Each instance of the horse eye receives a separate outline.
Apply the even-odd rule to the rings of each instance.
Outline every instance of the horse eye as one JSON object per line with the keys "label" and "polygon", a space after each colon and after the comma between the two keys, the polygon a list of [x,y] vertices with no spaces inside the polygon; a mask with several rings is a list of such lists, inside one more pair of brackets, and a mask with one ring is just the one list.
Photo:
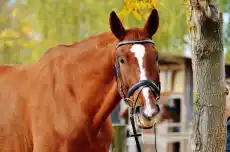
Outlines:
{"label": "horse eye", "polygon": [[159,60],[159,56],[157,54],[156,59],[157,62]]}
{"label": "horse eye", "polygon": [[124,59],[120,59],[120,63],[123,64],[125,63]]}

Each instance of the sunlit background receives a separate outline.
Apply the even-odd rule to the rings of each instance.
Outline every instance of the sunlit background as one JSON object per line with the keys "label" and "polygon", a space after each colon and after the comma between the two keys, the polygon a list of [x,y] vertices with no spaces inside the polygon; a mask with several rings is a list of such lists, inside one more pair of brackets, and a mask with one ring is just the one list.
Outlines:
{"label": "sunlit background", "polygon": [[[109,30],[108,18],[111,11],[114,10],[118,13],[126,28],[133,26],[142,26],[146,20],[150,10],[155,6],[158,10],[160,15],[160,27],[158,32],[153,38],[159,51],[163,51],[184,56],[190,56],[191,54],[189,42],[189,28],[187,20],[188,13],[188,8],[187,1],[183,0],[178,0],[174,1],[170,0],[153,0],[149,1],[121,0],[96,0],[41,0],[0,0],[0,25],[1,29],[0,34],[0,62],[3,63],[17,64],[22,63],[30,63],[36,61],[48,48],[61,43],[70,44],[76,41],[83,39],[92,35],[107,31]],[[226,61],[230,61],[230,56],[229,49],[230,45],[229,38],[230,35],[229,14],[230,7],[229,0],[220,0],[219,4],[224,12],[224,27],[225,57]]]}

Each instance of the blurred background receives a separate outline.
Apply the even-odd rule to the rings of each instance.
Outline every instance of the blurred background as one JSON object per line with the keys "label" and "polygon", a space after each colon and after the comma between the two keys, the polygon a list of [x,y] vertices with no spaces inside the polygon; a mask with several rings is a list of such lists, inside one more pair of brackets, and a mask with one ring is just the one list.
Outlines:
{"label": "blurred background", "polygon": [[[126,28],[143,26],[152,8],[155,7],[159,11],[160,19],[160,24],[159,29],[153,39],[160,54],[160,58],[159,63],[161,72],[160,77],[162,85],[162,94],[159,103],[161,107],[161,117],[158,124],[156,133],[152,130],[142,131],[138,130],[144,134],[140,139],[142,146],[144,152],[155,152],[155,134],[157,137],[157,144],[158,152],[189,152],[188,142],[191,131],[193,86],[190,43],[188,17],[188,7],[187,0],[96,0],[0,0],[0,64],[26,64],[35,62],[49,48],[59,44],[69,44],[99,33],[109,31],[109,15],[112,10],[116,11]],[[111,151],[116,152],[136,152],[135,143],[133,139],[127,137],[131,132],[127,106],[122,101],[112,113],[113,124],[115,135]],[[230,0],[219,0],[218,4],[223,13],[224,21],[224,40],[225,68],[226,78],[230,78]]]}
{"label": "blurred background", "polygon": [[[0,63],[30,63],[36,61],[48,48],[61,43],[69,44],[95,34],[101,33],[109,30],[108,18],[111,11],[114,10],[118,13],[126,28],[133,26],[141,26],[145,23],[150,11],[154,6],[158,9],[160,16],[160,27],[158,32],[153,38],[159,51],[184,56],[190,56],[189,37],[189,27],[187,23],[188,5],[186,0],[178,0],[174,1],[168,0],[109,0],[106,1],[102,0],[93,1],[95,0],[0,0]],[[230,0],[219,0],[220,7],[224,13],[224,19],[225,23],[224,30],[226,61],[230,61],[230,53],[229,51],[230,43],[229,39],[230,35],[229,17],[228,13],[230,10]]]}

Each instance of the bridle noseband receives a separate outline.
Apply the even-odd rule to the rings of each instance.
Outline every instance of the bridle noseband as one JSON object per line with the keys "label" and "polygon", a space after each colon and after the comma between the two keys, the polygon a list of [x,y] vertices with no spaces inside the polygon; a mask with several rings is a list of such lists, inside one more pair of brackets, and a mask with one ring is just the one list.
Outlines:
{"label": "bridle noseband", "polygon": [[[131,109],[130,114],[130,119],[133,130],[133,135],[130,136],[135,138],[135,139],[138,151],[139,152],[141,152],[140,144],[138,140],[138,136],[141,136],[141,134],[137,134],[134,121],[134,115],[137,101],[139,96],[144,87],[150,88],[152,92],[156,99],[157,101],[160,97],[160,92],[161,88],[160,84],[157,84],[153,82],[150,80],[141,80],[135,84],[127,90],[126,88],[127,95],[125,94],[124,89],[121,82],[120,89],[121,95],[123,100],[128,104]],[[150,43],[154,45],[154,43],[151,39],[147,39],[145,40],[127,40],[119,42],[116,46],[116,48],[117,50],[120,46],[130,44],[139,44]],[[118,80],[120,77],[120,67],[118,59],[120,57],[116,56],[115,67],[115,73],[117,84],[118,90],[119,88],[118,84]],[[135,99],[132,105],[129,104],[129,101],[133,101],[129,98],[138,90],[139,90]],[[122,81],[121,79],[120,81]]]}

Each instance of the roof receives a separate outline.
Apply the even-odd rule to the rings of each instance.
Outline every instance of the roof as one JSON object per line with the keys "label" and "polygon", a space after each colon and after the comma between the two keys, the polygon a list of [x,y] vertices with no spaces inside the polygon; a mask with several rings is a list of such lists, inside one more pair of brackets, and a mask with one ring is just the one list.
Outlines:
{"label": "roof", "polygon": [[[159,52],[159,63],[164,65],[173,64],[183,64],[185,59],[191,60],[191,57],[181,55],[177,54],[175,54],[168,52]],[[225,66],[230,66],[230,61],[225,61]]]}

